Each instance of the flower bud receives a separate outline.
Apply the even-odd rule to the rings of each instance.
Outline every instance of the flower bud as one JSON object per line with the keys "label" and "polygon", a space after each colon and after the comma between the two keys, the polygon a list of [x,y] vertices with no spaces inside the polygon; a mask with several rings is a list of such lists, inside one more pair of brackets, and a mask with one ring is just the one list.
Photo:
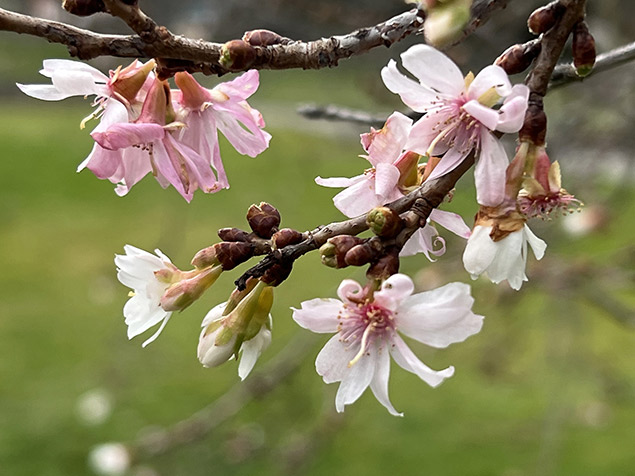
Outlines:
{"label": "flower bud", "polygon": [[161,298],[160,303],[162,308],[166,311],[181,311],[188,307],[202,295],[218,278],[223,271],[221,266],[210,267],[200,272],[193,277],[188,279],[184,279],[170,286],[165,292]]}
{"label": "flower bud", "polygon": [[427,43],[438,48],[449,44],[458,38],[462,33],[463,29],[470,19],[471,0],[447,0],[428,9],[424,25],[424,33]]}
{"label": "flower bud", "polygon": [[253,46],[267,46],[279,44],[287,44],[291,42],[291,40],[280,35],[270,30],[264,29],[258,29],[245,32],[242,38],[242,40]]}
{"label": "flower bud", "polygon": [[320,254],[322,263],[329,267],[338,268],[346,267],[345,256],[348,251],[353,247],[363,242],[364,240],[352,235],[339,235],[328,240],[320,249]]}
{"label": "flower bud", "polygon": [[265,202],[261,202],[258,206],[254,204],[249,209],[247,215],[247,220],[252,230],[259,236],[263,238],[270,238],[276,232],[281,220],[279,211],[271,205]]}
{"label": "flower bud", "polygon": [[254,251],[251,243],[239,242],[223,242],[213,245],[215,256],[221,264],[224,270],[230,270],[246,261],[252,257]]}
{"label": "flower bud", "polygon": [[561,4],[559,0],[555,0],[547,5],[537,9],[532,13],[528,19],[528,28],[530,32],[536,35],[544,33],[553,27],[564,12],[564,8]]}
{"label": "flower bud", "polygon": [[296,230],[289,228],[285,228],[276,232],[272,237],[272,244],[275,249],[280,249],[290,245],[299,243],[304,240],[304,235],[300,232]]}
{"label": "flower bud", "polygon": [[231,242],[249,242],[249,233],[243,230],[236,228],[223,228],[217,231],[219,237],[224,241]]}
{"label": "flower bud", "polygon": [[191,264],[197,268],[202,269],[219,264],[220,262],[217,257],[216,253],[216,249],[214,245],[200,250],[196,253],[191,262]]}
{"label": "flower bud", "polygon": [[277,263],[268,268],[265,272],[261,278],[261,280],[270,286],[277,286],[283,282],[288,277],[292,270],[292,263]]}
{"label": "flower bud", "polygon": [[372,261],[375,256],[375,253],[371,245],[367,242],[360,244],[355,246],[348,250],[345,255],[344,260],[347,265],[354,266],[362,266]]}
{"label": "flower bud", "polygon": [[528,68],[540,52],[541,48],[541,42],[538,40],[534,40],[523,44],[517,44],[510,47],[506,50],[496,59],[495,64],[503,68],[507,74],[511,75],[523,72]]}
{"label": "flower bud", "polygon": [[387,207],[376,207],[367,213],[366,223],[371,231],[376,235],[382,237],[387,238],[396,236],[402,228],[402,222],[398,213]]}
{"label": "flower bud", "polygon": [[573,61],[576,73],[580,77],[585,77],[591,72],[595,63],[596,55],[595,41],[592,35],[591,35],[585,22],[580,22],[574,27],[572,48],[573,56]]}
{"label": "flower bud", "polygon": [[253,46],[243,40],[231,40],[223,45],[219,62],[223,67],[231,71],[240,71],[247,70],[255,61],[257,57],[256,51]]}
{"label": "flower bud", "polygon": [[105,5],[104,5],[102,0],[63,0],[62,7],[68,12],[75,15],[80,16],[89,16],[95,13],[104,12],[106,11]]}
{"label": "flower bud", "polygon": [[396,247],[391,247],[386,250],[386,254],[370,266],[366,274],[369,279],[373,279],[384,280],[391,276],[399,272],[399,254],[400,250]]}
{"label": "flower bud", "polygon": [[407,189],[410,187],[415,187],[419,185],[418,167],[418,163],[421,157],[421,155],[411,151],[407,151],[398,158],[394,165],[397,167],[400,173],[398,184],[402,189]]}
{"label": "flower bud", "polygon": [[156,62],[152,59],[142,65],[136,60],[123,69],[120,67],[115,70],[110,72],[110,77],[109,81],[110,85],[113,90],[131,103],[133,102],[146,81],[150,73],[156,67]]}

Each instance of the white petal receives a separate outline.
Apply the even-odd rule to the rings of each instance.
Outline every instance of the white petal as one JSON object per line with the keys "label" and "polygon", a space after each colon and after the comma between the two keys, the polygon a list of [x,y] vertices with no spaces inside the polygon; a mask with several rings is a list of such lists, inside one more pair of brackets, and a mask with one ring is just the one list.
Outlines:
{"label": "white petal", "polygon": [[362,135],[362,146],[366,141],[370,142],[365,150],[368,152],[368,159],[375,168],[380,163],[385,163],[392,164],[401,155],[413,122],[410,118],[398,112],[394,112],[387,120],[384,126],[381,130]]}
{"label": "white petal", "polygon": [[353,403],[357,400],[370,384],[372,380],[376,365],[377,355],[377,349],[372,344],[366,353],[353,365],[347,368],[336,395],[336,411],[343,412],[346,405]]}
{"label": "white petal", "polygon": [[271,331],[264,326],[263,326],[257,335],[253,338],[243,343],[241,347],[242,351],[238,370],[238,374],[241,380],[243,380],[248,376],[262,352],[264,350],[268,347],[271,342]]}
{"label": "white petal", "polygon": [[302,302],[300,309],[292,308],[293,312],[293,319],[302,327],[317,333],[332,333],[336,332],[339,321],[338,316],[343,306],[342,302],[336,299],[315,298],[311,300]]}
{"label": "white petal", "polygon": [[60,92],[69,96],[78,96],[93,95],[104,96],[108,95],[108,90],[104,85],[96,84],[91,74],[86,72],[76,71],[70,72],[58,71],[51,78],[53,84]]}
{"label": "white petal", "polygon": [[480,205],[489,206],[497,206],[505,199],[505,177],[508,160],[506,153],[500,141],[488,131],[484,130],[481,135],[481,151],[476,163],[474,175],[477,193],[477,201]]}
{"label": "white petal", "polygon": [[525,224],[524,229],[525,238],[531,247],[534,254],[537,260],[542,259],[546,250],[547,244],[543,240],[539,238],[532,232],[527,224]]}
{"label": "white petal", "polygon": [[350,303],[352,298],[356,298],[360,296],[364,288],[357,282],[351,279],[344,279],[338,287],[337,294],[341,301],[346,303]]}
{"label": "white petal", "polygon": [[356,347],[350,347],[342,342],[341,343],[339,334],[335,334],[325,345],[317,356],[315,364],[317,373],[321,376],[326,384],[340,381],[345,377],[349,369],[348,364],[355,356],[359,348],[359,342]]}
{"label": "white petal", "polygon": [[55,86],[51,85],[42,85],[36,84],[32,85],[28,85],[17,83],[15,84],[22,92],[31,97],[42,100],[51,101],[56,101],[64,99],[71,96],[68,94],[59,92]]}
{"label": "white petal", "polygon": [[522,231],[518,231],[509,234],[501,240],[495,243],[497,250],[496,256],[490,265],[487,270],[487,274],[491,281],[497,284],[506,279],[512,288],[518,290],[521,286],[523,281],[527,280],[525,273],[525,265],[526,257],[523,252],[524,237]]}
{"label": "white petal", "polygon": [[470,287],[463,283],[451,283],[433,290],[416,294],[408,298],[402,305],[397,316],[398,322],[398,329],[406,335],[423,343],[434,347],[443,348],[453,343],[464,341],[468,337],[479,332],[482,326],[483,316],[476,315],[471,310],[474,301],[470,294]]}
{"label": "white petal", "polygon": [[384,204],[382,199],[376,194],[375,187],[375,180],[374,175],[364,175],[362,180],[351,186],[345,189],[333,197],[334,206],[348,217],[354,217],[367,212],[373,208]]}
{"label": "white petal", "polygon": [[94,82],[103,83],[105,84],[109,78],[103,73],[97,69],[83,62],[60,59],[47,59],[43,61],[43,68],[39,73],[49,78],[60,72],[81,72],[85,74],[89,74],[92,78]]}
{"label": "white petal", "polygon": [[437,209],[433,209],[430,215],[430,220],[437,223],[458,236],[468,239],[471,233],[470,228],[465,223],[462,217],[458,214]]}
{"label": "white petal", "polygon": [[411,295],[414,290],[414,284],[411,278],[404,274],[394,274],[384,281],[380,290],[374,293],[375,302],[381,306],[391,310],[396,310],[403,301]]}
{"label": "white petal", "polygon": [[475,279],[480,275],[486,271],[496,257],[497,249],[497,245],[490,237],[491,227],[486,227],[477,225],[472,232],[465,249],[463,256],[463,261],[466,271],[471,274],[472,278]]}
{"label": "white petal", "polygon": [[426,383],[433,387],[440,385],[446,378],[451,377],[454,373],[454,367],[451,366],[441,371],[435,371],[423,364],[400,337],[395,335],[393,339],[393,345],[391,348],[391,354],[397,364],[406,370],[420,377]]}
{"label": "white petal", "polygon": [[502,97],[508,96],[511,92],[512,88],[507,74],[499,65],[489,65],[479,72],[470,85],[468,89],[467,95],[469,99],[477,99],[483,94],[492,88],[495,88],[497,94]]}
{"label": "white petal", "polygon": [[415,111],[420,112],[424,112],[428,110],[436,99],[436,94],[431,90],[422,86],[416,82],[406,77],[398,71],[394,60],[390,60],[387,66],[382,69],[381,74],[382,79],[387,88],[392,92],[399,95],[402,101],[409,107]]}
{"label": "white petal", "polygon": [[161,324],[158,330],[149,338],[145,341],[143,342],[142,347],[145,347],[152,342],[157,339],[167,324],[171,316],[171,313],[168,313],[168,314]]}
{"label": "white petal", "polygon": [[403,66],[419,79],[422,85],[447,95],[455,97],[459,95],[464,89],[465,84],[463,76],[460,70],[453,61],[444,54],[434,48],[427,45],[419,44],[413,46],[401,55]]}
{"label": "white petal", "polygon": [[375,361],[376,365],[373,378],[370,384],[370,388],[377,399],[393,416],[403,416],[403,413],[397,412],[390,401],[388,391],[388,386],[390,370],[390,356],[387,348],[379,349],[377,357]]}

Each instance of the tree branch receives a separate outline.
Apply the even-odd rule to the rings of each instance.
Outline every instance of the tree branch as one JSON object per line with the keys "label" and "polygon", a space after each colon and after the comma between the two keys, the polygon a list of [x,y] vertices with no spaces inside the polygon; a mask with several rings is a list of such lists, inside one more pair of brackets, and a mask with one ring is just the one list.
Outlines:
{"label": "tree branch", "polygon": [[635,41],[599,55],[596,60],[595,64],[590,74],[585,77],[581,77],[576,74],[574,66],[570,63],[557,65],[553,72],[549,86],[549,90],[574,82],[582,81],[590,76],[606,71],[635,60]]}
{"label": "tree branch", "polygon": [[[259,263],[248,270],[234,282],[239,289],[244,289],[246,283],[249,278],[259,278],[270,268],[275,264],[290,265],[301,256],[317,249],[325,243],[330,238],[341,235],[357,235],[368,229],[366,222],[366,214],[343,221],[321,226],[310,232],[307,239],[295,245],[289,245],[281,249],[273,251],[263,258]],[[400,214],[411,209],[417,200],[424,200],[428,205],[427,214],[418,214],[423,222],[427,219],[431,211],[442,203],[445,197],[454,187],[459,178],[474,164],[475,157],[473,152],[457,167],[442,177],[424,183],[418,188],[404,197],[385,205]]]}

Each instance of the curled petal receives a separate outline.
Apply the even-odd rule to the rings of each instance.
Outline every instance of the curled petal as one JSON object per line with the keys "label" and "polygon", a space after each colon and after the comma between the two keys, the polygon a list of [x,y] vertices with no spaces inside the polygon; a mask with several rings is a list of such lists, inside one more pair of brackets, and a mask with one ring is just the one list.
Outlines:
{"label": "curled petal", "polygon": [[410,349],[404,341],[398,336],[393,337],[393,346],[390,347],[390,352],[397,364],[406,370],[416,375],[429,385],[435,387],[441,384],[446,378],[451,377],[454,373],[454,367],[451,366],[441,371],[435,371],[424,365]]}
{"label": "curled petal", "polygon": [[458,236],[466,239],[470,237],[471,231],[469,227],[465,223],[461,216],[455,213],[445,211],[437,209],[433,209],[430,215],[430,220],[437,223]]}
{"label": "curled petal", "polygon": [[403,413],[397,412],[390,401],[388,391],[388,385],[390,370],[390,356],[387,349],[380,349],[375,362],[376,366],[370,387],[374,395],[381,404],[394,416],[403,416]]}
{"label": "curled petal", "polygon": [[352,303],[351,299],[357,298],[361,297],[363,288],[360,284],[355,281],[351,279],[345,279],[339,286],[337,292],[338,297],[345,303]]}

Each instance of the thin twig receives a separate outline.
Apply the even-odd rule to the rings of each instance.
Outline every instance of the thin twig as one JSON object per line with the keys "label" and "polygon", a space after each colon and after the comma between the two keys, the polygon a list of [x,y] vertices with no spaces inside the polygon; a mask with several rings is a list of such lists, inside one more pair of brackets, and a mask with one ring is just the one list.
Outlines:
{"label": "thin twig", "polygon": [[590,74],[585,77],[581,77],[576,74],[574,66],[570,63],[564,64],[560,64],[554,69],[549,86],[550,90],[573,82],[577,82],[596,74],[606,71],[635,60],[635,41],[599,55],[596,60],[595,64]]}
{"label": "thin twig", "polygon": [[375,115],[367,111],[357,110],[341,107],[334,105],[328,105],[322,106],[310,104],[298,106],[297,113],[309,119],[321,119],[335,121],[343,121],[372,126],[376,128],[381,128],[385,122],[388,115]]}
{"label": "thin twig", "polygon": [[167,428],[153,431],[146,433],[135,441],[127,445],[129,452],[136,458],[145,458],[157,456],[189,443],[203,439],[243,409],[249,402],[263,397],[296,372],[312,348],[313,336],[308,334],[293,337],[292,341],[269,362],[264,369],[251,376],[244,382],[238,383],[216,400],[189,417]]}

